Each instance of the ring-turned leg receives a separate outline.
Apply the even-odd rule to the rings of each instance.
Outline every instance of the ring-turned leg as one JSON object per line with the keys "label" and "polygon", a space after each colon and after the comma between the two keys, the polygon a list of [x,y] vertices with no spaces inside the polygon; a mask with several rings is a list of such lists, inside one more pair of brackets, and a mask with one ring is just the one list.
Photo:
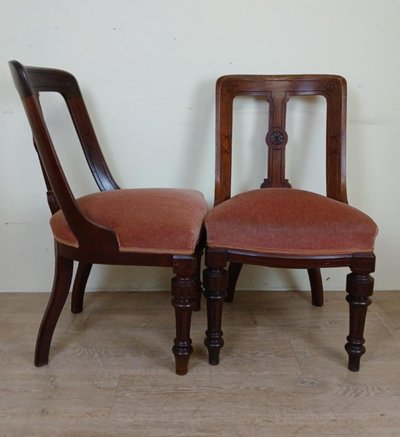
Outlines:
{"label": "ring-turned leg", "polygon": [[87,281],[93,264],[89,263],[79,262],[77,271],[75,277],[72,293],[71,300],[71,311],[76,314],[82,312],[83,306],[84,294]]}
{"label": "ring-turned leg", "polygon": [[308,269],[308,273],[311,289],[312,300],[312,304],[315,306],[323,306],[324,300],[323,291],[323,287],[321,273],[320,269]]}
{"label": "ring-turned leg", "polygon": [[354,269],[353,272],[347,276],[347,285],[346,287],[348,294],[345,299],[349,302],[350,314],[349,333],[345,347],[349,357],[348,364],[349,370],[355,371],[359,370],[361,356],[365,353],[365,340],[363,336],[367,309],[371,302],[370,296],[372,295],[373,291],[374,280],[368,273],[363,272],[361,273]]}
{"label": "ring-turned leg", "polygon": [[67,298],[71,282],[73,269],[73,261],[59,256],[57,246],[56,244],[55,255],[55,269],[53,287],[40,327],[38,333],[35,352],[35,366],[39,367],[48,364],[49,351],[52,338],[56,325]]}
{"label": "ring-turned leg", "polygon": [[223,265],[215,267],[207,263],[208,265],[204,272],[204,278],[205,294],[207,301],[207,326],[206,337],[204,343],[208,350],[209,354],[209,363],[213,365],[219,364],[219,357],[220,351],[224,344],[223,335],[221,328],[223,302],[226,296],[228,274]]}
{"label": "ring-turned leg", "polygon": [[192,341],[190,337],[190,332],[192,311],[197,308],[198,302],[197,294],[198,292],[198,284],[195,279],[196,271],[196,260],[188,260],[184,261],[175,261],[174,266],[174,273],[177,275],[171,280],[172,298],[172,304],[175,309],[176,329],[176,336],[174,340],[174,345],[172,350],[175,357],[176,371],[177,375],[184,375],[187,373],[190,356],[193,350],[192,345]]}

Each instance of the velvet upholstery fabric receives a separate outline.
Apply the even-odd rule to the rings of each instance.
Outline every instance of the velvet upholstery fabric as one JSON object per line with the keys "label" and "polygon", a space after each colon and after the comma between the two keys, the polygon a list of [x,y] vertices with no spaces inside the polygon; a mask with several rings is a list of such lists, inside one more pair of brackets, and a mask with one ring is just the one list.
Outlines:
{"label": "velvet upholstery fabric", "polygon": [[[206,201],[201,193],[194,190],[172,189],[163,189],[128,189],[100,192],[81,197],[76,200],[81,210],[89,219],[98,224],[115,231],[121,251],[126,251],[142,253],[192,254],[198,242],[204,218],[208,209]],[[63,211],[59,211],[51,217],[50,223],[55,240],[63,244],[78,247],[78,242],[67,223]]]}
{"label": "velvet upholstery fabric", "polygon": [[210,211],[205,220],[208,247],[234,249],[261,253],[309,255],[340,254],[372,252],[377,231],[377,226],[366,214],[348,205],[315,193],[297,189],[267,188],[244,192],[220,204]]}

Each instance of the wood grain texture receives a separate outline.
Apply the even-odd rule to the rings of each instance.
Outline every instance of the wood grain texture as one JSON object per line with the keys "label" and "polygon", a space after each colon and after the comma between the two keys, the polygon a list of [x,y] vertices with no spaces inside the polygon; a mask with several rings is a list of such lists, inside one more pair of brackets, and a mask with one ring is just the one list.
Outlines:
{"label": "wood grain texture", "polygon": [[[35,335],[49,294],[1,293],[0,299],[0,436],[101,436],[176,437],[347,436],[397,436],[400,426],[400,292],[376,292],[375,305],[371,307],[366,331],[371,346],[365,354],[362,373],[349,372],[346,367],[346,353],[339,339],[345,335],[348,310],[344,292],[326,292],[324,308],[310,306],[310,295],[298,292],[253,292],[237,292],[235,305],[226,305],[224,313],[227,343],[219,367],[208,366],[206,348],[202,345],[206,316],[205,310],[193,314],[192,335],[194,349],[190,373],[184,378],[175,375],[173,359],[164,342],[173,335],[174,309],[168,305],[170,293],[87,293],[86,311],[78,315],[63,310],[54,337],[49,366],[35,369],[32,359]],[[160,316],[161,307],[166,311]]]}

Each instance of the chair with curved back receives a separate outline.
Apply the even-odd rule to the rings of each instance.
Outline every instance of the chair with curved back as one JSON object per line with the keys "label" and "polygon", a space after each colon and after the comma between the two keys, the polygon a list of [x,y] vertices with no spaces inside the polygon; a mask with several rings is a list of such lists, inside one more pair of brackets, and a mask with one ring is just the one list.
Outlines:
{"label": "chair with curved back", "polygon": [[[360,359],[365,350],[363,334],[366,314],[373,290],[373,278],[369,275],[375,269],[374,243],[377,232],[376,224],[366,215],[347,204],[345,172],[346,82],[343,77],[332,75],[300,75],[274,76],[252,75],[232,75],[219,78],[216,87],[216,160],[215,207],[209,213],[205,221],[207,237],[204,285],[207,299],[208,321],[205,343],[209,351],[209,364],[218,364],[220,350],[224,344],[221,328],[223,300],[232,300],[237,280],[242,264],[249,264],[281,268],[308,269],[314,305],[322,305],[322,287],[320,267],[349,267],[351,271],[347,278],[347,299],[350,310],[350,327],[345,348],[349,356],[348,367],[355,372],[359,369]],[[327,103],[326,146],[326,196],[302,190],[292,188],[285,174],[285,151],[288,138],[285,125],[287,102],[291,96],[317,96],[323,96]],[[266,141],[268,148],[268,164],[267,177],[259,189],[243,192],[231,198],[233,102],[236,96],[264,97],[269,103],[269,123]],[[229,274],[225,268],[229,262]]]}
{"label": "chair with curved back", "polygon": [[[79,262],[72,294],[71,310],[76,313],[82,311],[84,291],[92,264],[105,264],[172,267],[175,276],[172,280],[172,304],[175,309],[176,335],[173,348],[177,374],[186,374],[192,351],[190,329],[192,310],[199,310],[201,291],[199,275],[200,261],[204,243],[202,226],[207,207],[204,197],[198,191],[181,189],[120,189],[111,174],[100,148],[76,79],[67,72],[59,70],[24,66],[16,61],[10,61],[10,69],[29,121],[47,188],[47,196],[52,215],[50,222],[55,242],[55,273],[53,287],[38,334],[35,353],[35,366],[47,365],[52,336],[70,288],[74,261]],[[38,96],[43,92],[53,92],[61,94],[66,103],[88,164],[100,191],[78,198],[74,197],[64,173],[50,135]]]}

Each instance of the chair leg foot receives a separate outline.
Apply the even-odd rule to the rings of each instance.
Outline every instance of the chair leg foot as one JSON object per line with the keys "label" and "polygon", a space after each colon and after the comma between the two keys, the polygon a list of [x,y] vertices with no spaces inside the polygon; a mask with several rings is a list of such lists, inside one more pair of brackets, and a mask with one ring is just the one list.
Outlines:
{"label": "chair leg foot", "polygon": [[84,293],[87,282],[92,266],[92,264],[88,263],[79,262],[78,268],[76,274],[73,287],[71,299],[71,312],[75,314],[82,312],[83,308]]}
{"label": "chair leg foot", "polygon": [[360,361],[361,357],[366,351],[364,344],[365,340],[363,336],[367,309],[371,302],[370,296],[372,296],[374,280],[369,274],[359,274],[355,271],[347,276],[347,284],[346,288],[348,293],[346,299],[349,304],[350,316],[349,333],[345,347],[349,357],[348,362],[348,368],[352,371],[358,371],[360,366]]}
{"label": "chair leg foot", "polygon": [[348,365],[348,369],[355,372],[359,371],[361,355],[352,355],[350,352],[349,354]]}
{"label": "chair leg foot", "polygon": [[190,354],[186,356],[187,355],[180,355],[176,353],[173,348],[173,350],[175,358],[175,368],[176,374],[182,376],[187,374],[190,356]]}
{"label": "chair leg foot", "polygon": [[223,340],[221,338],[222,342],[222,346],[221,344],[217,347],[212,347],[205,342],[205,344],[208,350],[209,356],[209,364],[212,365],[217,365],[219,364],[219,360],[220,350],[222,348],[223,344]]}
{"label": "chair leg foot", "polygon": [[50,346],[53,334],[58,320],[67,298],[71,282],[73,269],[73,261],[59,256],[56,249],[55,272],[54,277],[53,288],[41,323],[37,337],[34,362],[36,367],[40,367],[45,365],[48,363]]}
{"label": "chair leg foot", "polygon": [[227,283],[227,271],[223,268],[216,268],[208,267],[204,272],[205,293],[207,300],[207,324],[206,337],[204,343],[208,350],[209,354],[209,363],[213,365],[218,365],[220,351],[224,344],[223,333],[221,329],[223,301],[226,295]]}
{"label": "chair leg foot", "polygon": [[[34,363],[35,367],[42,367],[48,365],[48,357],[49,353],[47,353],[47,358],[46,356],[42,357],[40,357],[38,353],[35,353],[35,359]],[[44,361],[41,361],[42,360]]]}
{"label": "chair leg foot", "polygon": [[312,305],[317,306],[323,306],[324,300],[323,291],[323,287],[321,273],[320,269],[308,269],[308,274],[311,288],[312,300]]}
{"label": "chair leg foot", "polygon": [[188,370],[189,359],[193,351],[192,342],[190,335],[191,320],[192,312],[198,303],[197,297],[198,285],[193,275],[183,275],[176,271],[177,275],[172,280],[172,304],[175,309],[176,329],[176,336],[174,340],[174,345],[172,349],[175,358],[176,374],[181,375],[185,375]]}

